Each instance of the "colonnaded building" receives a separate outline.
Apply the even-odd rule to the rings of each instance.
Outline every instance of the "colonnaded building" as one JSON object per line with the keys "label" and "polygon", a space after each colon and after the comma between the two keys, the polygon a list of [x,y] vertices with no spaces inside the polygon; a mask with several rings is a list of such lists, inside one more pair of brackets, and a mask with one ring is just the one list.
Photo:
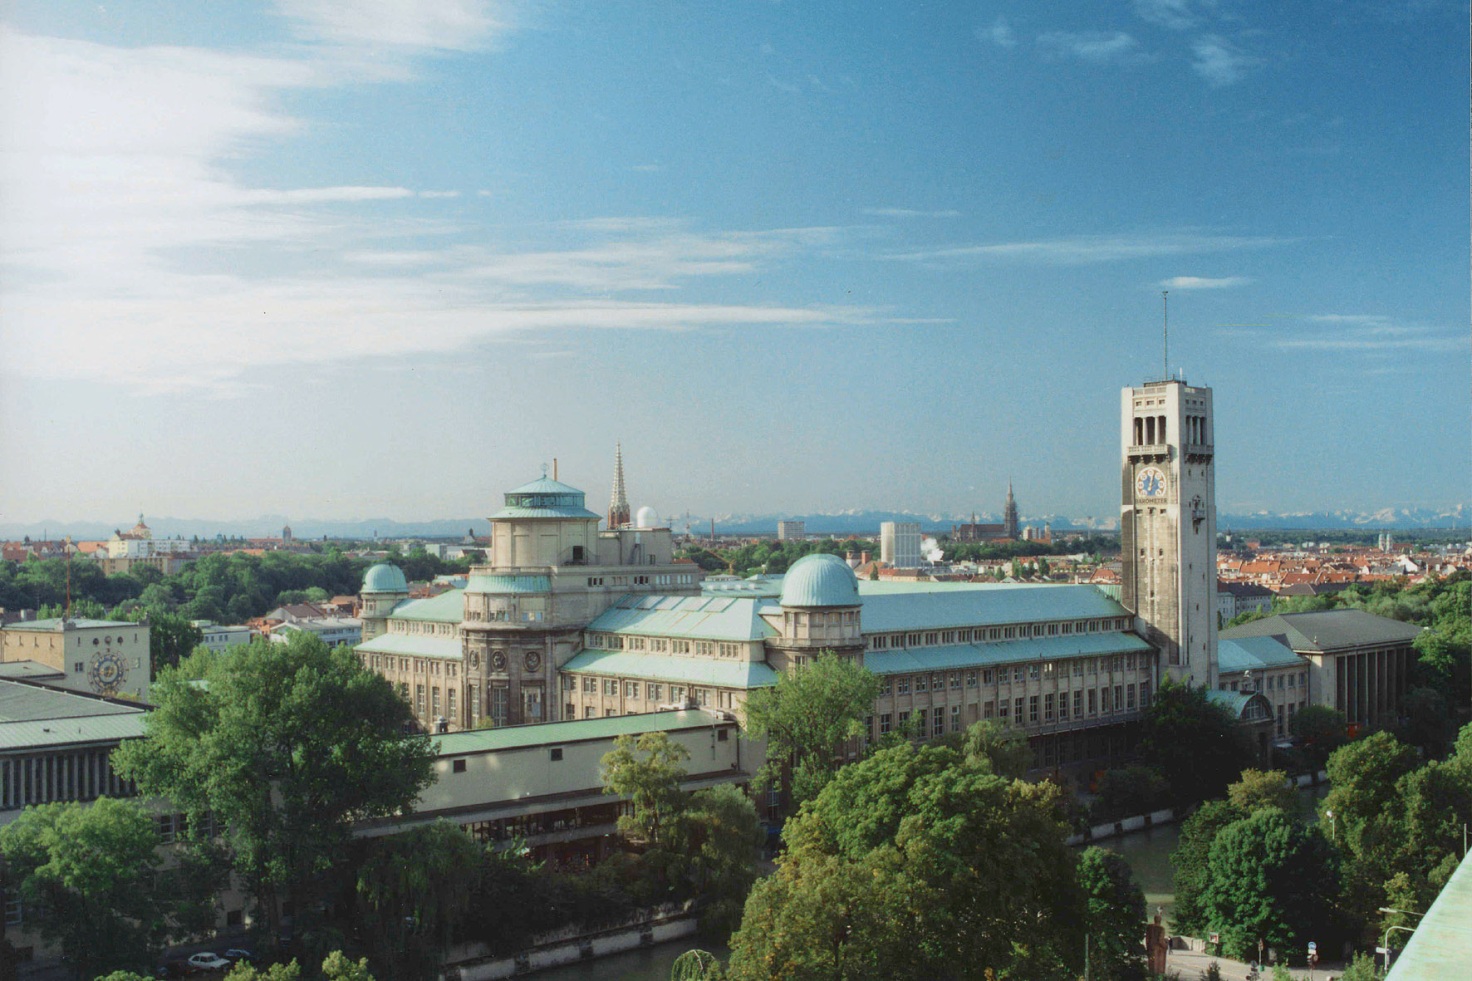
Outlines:
{"label": "colonnaded building", "polygon": [[[546,476],[508,492],[492,523],[490,562],[472,569],[465,588],[411,602],[402,572],[387,563],[371,568],[363,585],[363,661],[396,685],[425,727],[441,731],[602,718],[701,706],[739,720],[746,696],[828,649],[860,663],[881,677],[882,688],[867,724],[873,740],[918,715],[927,737],[957,731],[980,719],[996,719],[1026,731],[1042,767],[1059,768],[1105,760],[1126,749],[1130,730],[1166,677],[1208,688],[1267,740],[1276,714],[1278,737],[1297,708],[1347,699],[1393,708],[1405,678],[1357,671],[1357,682],[1383,684],[1373,695],[1351,692],[1330,658],[1307,658],[1285,638],[1269,637],[1229,647],[1234,661],[1220,673],[1215,600],[1216,534],[1213,392],[1173,378],[1123,390],[1120,488],[1123,585],[1117,598],[1092,585],[978,584],[858,580],[837,555],[806,555],[782,577],[704,580],[699,567],[673,557],[672,535],[646,507],[631,520],[620,453],[607,521],[586,507],[584,492]],[[1253,666],[1280,686],[1275,699],[1257,690]]]}

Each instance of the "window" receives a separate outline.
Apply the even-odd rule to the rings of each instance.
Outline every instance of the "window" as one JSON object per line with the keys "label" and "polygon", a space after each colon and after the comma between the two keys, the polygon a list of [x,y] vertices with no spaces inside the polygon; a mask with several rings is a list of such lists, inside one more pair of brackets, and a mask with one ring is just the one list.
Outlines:
{"label": "window", "polygon": [[1013,683],[1021,683],[1023,680],[1023,674],[1024,668],[1020,665],[1013,667],[1012,678]]}
{"label": "window", "polygon": [[662,700],[663,694],[663,686],[659,684],[647,684],[648,698],[652,701],[658,702]]}
{"label": "window", "polygon": [[1093,716],[1097,714],[1097,695],[1098,693],[1096,689],[1089,689],[1088,693],[1088,715]]}
{"label": "window", "polygon": [[452,761],[452,773],[465,773],[467,769],[467,760],[463,759],[456,759]]}
{"label": "window", "polygon": [[897,685],[897,694],[902,695],[906,695],[910,693],[910,680],[908,676],[899,679]]}
{"label": "window", "polygon": [[586,694],[596,694],[597,690],[597,680],[590,677],[584,677],[582,680],[582,691]]}
{"label": "window", "polygon": [[922,693],[927,691],[927,678],[923,675],[918,675],[914,677],[914,689],[916,693]]}
{"label": "window", "polygon": [[1023,712],[1024,698],[1018,697],[1013,700],[1013,716],[1016,724],[1021,725],[1023,721]]}
{"label": "window", "polygon": [[696,690],[696,700],[698,705],[703,707],[709,705],[709,690],[707,689],[701,688]]}
{"label": "window", "polygon": [[438,717],[441,713],[441,695],[439,686],[434,686],[431,691],[431,696],[432,714]]}
{"label": "window", "polygon": [[595,718],[595,708],[592,706],[584,706],[584,719]]}
{"label": "window", "polygon": [[892,680],[888,677],[881,678],[880,696],[889,696],[892,692]]}
{"label": "window", "polygon": [[559,762],[563,760],[563,747],[554,747],[549,749],[549,758],[551,762]]}
{"label": "window", "polygon": [[943,707],[937,707],[933,709],[932,717],[933,715],[932,734],[936,736],[944,735],[945,711]]}
{"label": "window", "polygon": [[670,695],[672,701],[683,703],[686,697],[686,689],[682,686],[671,686]]}
{"label": "window", "polygon": [[1044,697],[1044,721],[1051,722],[1054,720],[1054,707],[1055,697],[1053,693],[1047,693]]}
{"label": "window", "polygon": [[1082,705],[1082,699],[1083,695],[1082,691],[1074,691],[1072,696],[1073,704],[1073,714],[1074,718],[1080,718],[1083,716]]}
{"label": "window", "polygon": [[447,713],[451,720],[457,719],[457,693],[455,689],[447,689]]}
{"label": "window", "polygon": [[1123,711],[1125,708],[1124,689],[1124,685],[1114,685],[1114,700],[1113,702],[1115,711]]}
{"label": "window", "polygon": [[498,727],[503,727],[507,725],[509,720],[509,690],[504,687],[492,687],[491,692],[491,708],[490,713],[493,726]]}
{"label": "window", "polygon": [[956,732],[960,731],[961,725],[961,711],[959,705],[952,705],[950,711],[950,720],[951,718],[950,728],[952,732]]}
{"label": "window", "polygon": [[892,727],[892,714],[880,714],[879,731],[882,734],[890,732]]}
{"label": "window", "polygon": [[1099,688],[1100,696],[1100,709],[1102,713],[1107,714],[1112,712],[1112,708],[1111,693],[1109,687]]}
{"label": "window", "polygon": [[616,697],[618,694],[618,682],[613,679],[603,679],[603,695],[607,697]]}
{"label": "window", "polygon": [[717,737],[717,741],[729,741],[729,729],[722,729],[718,730]]}
{"label": "window", "polygon": [[1063,692],[1058,695],[1058,717],[1060,721],[1067,721],[1069,717],[1069,693]]}
{"label": "window", "polygon": [[639,699],[640,689],[639,683],[634,682],[624,682],[624,694],[626,698],[635,699]]}
{"label": "window", "polygon": [[1034,724],[1038,722],[1039,716],[1039,695],[1032,695],[1028,697],[1028,720],[1030,724]]}
{"label": "window", "polygon": [[1150,703],[1150,682],[1142,682],[1139,687],[1139,694],[1141,707],[1147,707]]}
{"label": "window", "polygon": [[1009,719],[1010,705],[1009,701],[1006,699],[1001,699],[999,703],[999,713],[1000,719],[1005,721]]}
{"label": "window", "polygon": [[983,718],[990,719],[995,717],[995,701],[989,700],[983,704]]}
{"label": "window", "polygon": [[994,673],[992,669],[984,669],[982,676],[982,682],[990,686],[994,681]]}
{"label": "window", "polygon": [[978,683],[978,676],[976,671],[968,671],[966,674],[966,688],[976,688]]}
{"label": "window", "polygon": [[1133,683],[1126,686],[1126,704],[1128,709],[1134,709],[1136,706],[1136,687]]}
{"label": "window", "polygon": [[1029,680],[1037,680],[1039,677],[1039,666],[1035,664],[1028,666],[1028,676]]}
{"label": "window", "polygon": [[422,684],[417,684],[415,690],[415,697],[416,713],[420,716],[424,716],[426,707],[425,700],[425,686]]}

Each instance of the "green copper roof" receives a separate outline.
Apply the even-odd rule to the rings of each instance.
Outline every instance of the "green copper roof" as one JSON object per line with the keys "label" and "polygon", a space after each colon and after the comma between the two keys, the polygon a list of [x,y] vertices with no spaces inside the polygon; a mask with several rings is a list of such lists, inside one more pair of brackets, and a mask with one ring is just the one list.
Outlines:
{"label": "green copper roof", "polygon": [[408,585],[404,574],[398,567],[388,563],[378,563],[366,571],[362,587],[363,593],[408,593]]}
{"label": "green copper roof", "polygon": [[1404,943],[1404,949],[1394,961],[1385,981],[1410,981],[1464,977],[1472,960],[1472,864],[1465,857],[1423,917],[1407,923],[1416,927],[1410,935],[1398,930],[1390,935],[1392,948],[1399,941]]}
{"label": "green copper roof", "polygon": [[444,757],[479,752],[563,744],[590,740],[611,739],[619,735],[703,728],[727,723],[701,710],[671,711],[527,725],[452,733],[434,737],[438,744],[437,755]]}
{"label": "green copper roof", "polygon": [[433,597],[399,603],[389,615],[393,619],[428,621],[444,623],[461,623],[464,618],[464,590],[452,589]]}
{"label": "green copper roof", "polygon": [[770,601],[754,597],[722,596],[654,596],[631,594],[621,598],[587,627],[588,631],[710,640],[753,641],[776,635],[776,631],[759,616],[762,611],[778,612]]}
{"label": "green copper roof", "polygon": [[1218,673],[1231,674],[1251,670],[1255,671],[1305,665],[1304,660],[1275,637],[1261,637],[1220,638],[1218,646]]}
{"label": "green copper roof", "polygon": [[874,673],[882,675],[901,674],[938,670],[973,668],[1034,661],[1063,660],[1079,657],[1153,651],[1149,644],[1134,634],[1122,632],[1103,633],[1024,639],[989,643],[945,645],[865,652],[863,665]]}
{"label": "green copper roof", "polygon": [[585,508],[585,494],[580,490],[545,476],[505,493],[505,507],[492,516],[492,520],[520,518],[597,518],[601,516]]}
{"label": "green copper roof", "polygon": [[764,663],[619,651],[608,651],[585,649],[575,656],[562,668],[562,672],[595,674],[624,678],[633,678],[730,688],[750,688],[771,686],[776,683],[777,673]]}
{"label": "green copper roof", "polygon": [[796,560],[782,579],[780,602],[782,606],[805,608],[832,607],[853,607],[862,604],[855,575],[844,560],[836,555],[825,553],[813,553]]}
{"label": "green copper roof", "polygon": [[426,657],[442,659],[459,659],[462,655],[462,646],[459,638],[424,634],[403,634],[387,633],[356,645],[355,650],[359,652]]}
{"label": "green copper roof", "polygon": [[[1253,691],[1245,692],[1215,689],[1209,689],[1206,693],[1208,700],[1227,709],[1234,718],[1254,721],[1272,718],[1272,706],[1260,692]],[[1248,708],[1256,702],[1257,710],[1254,714],[1248,712]]]}
{"label": "green copper roof", "polygon": [[470,577],[464,590],[474,593],[507,595],[505,594],[531,594],[550,592],[550,580],[548,576],[525,575],[475,575]]}
{"label": "green copper roof", "polygon": [[1131,616],[1125,608],[1091,585],[934,583],[861,581],[858,588],[863,597],[862,626],[866,634],[919,629],[1121,617]]}

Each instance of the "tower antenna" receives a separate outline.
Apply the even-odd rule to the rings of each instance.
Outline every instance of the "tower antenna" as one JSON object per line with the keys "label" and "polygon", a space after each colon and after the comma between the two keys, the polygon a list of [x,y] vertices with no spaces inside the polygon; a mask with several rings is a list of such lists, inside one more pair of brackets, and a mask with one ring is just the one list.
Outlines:
{"label": "tower antenna", "polygon": [[1162,290],[1163,314],[1163,380],[1169,380],[1168,359],[1168,290]]}

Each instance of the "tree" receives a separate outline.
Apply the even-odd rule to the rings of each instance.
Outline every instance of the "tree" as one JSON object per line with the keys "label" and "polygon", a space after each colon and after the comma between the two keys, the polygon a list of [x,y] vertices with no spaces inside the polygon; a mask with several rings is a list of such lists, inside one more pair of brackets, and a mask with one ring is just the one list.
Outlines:
{"label": "tree", "polygon": [[354,962],[339,950],[329,953],[322,963],[321,972],[325,981],[376,981],[369,970],[367,957]]}
{"label": "tree", "polygon": [[1182,823],[1177,847],[1170,857],[1174,872],[1175,904],[1172,919],[1175,932],[1187,935],[1202,936],[1207,933],[1207,919],[1201,905],[1201,896],[1208,883],[1210,848],[1220,830],[1247,816],[1226,800],[1208,801]]}
{"label": "tree", "polygon": [[1444,752],[1448,743],[1455,734],[1455,728],[1447,700],[1439,690],[1427,687],[1417,687],[1409,690],[1402,701],[1403,724],[1397,728],[1397,737],[1408,745],[1419,748],[1426,757],[1433,758],[1440,757]]}
{"label": "tree", "polygon": [[290,901],[295,909],[294,941],[313,944],[320,910],[342,871],[353,820],[399,813],[410,808],[430,779],[433,750],[427,738],[402,736],[411,719],[409,708],[382,677],[364,668],[347,647],[331,650],[317,637],[298,631],[284,644],[260,640],[210,664],[200,686],[179,669],[164,669],[151,691],[158,708],[145,720],[145,738],[124,743],[114,754],[114,767],[145,794],[165,797],[189,814],[193,828],[213,814],[231,861],[254,897],[273,942],[283,937],[279,901]]}
{"label": "tree", "polygon": [[1064,842],[1068,830],[1059,819],[1058,787],[1002,778],[985,761],[966,758],[953,746],[901,743],[843,768],[785,827],[786,850],[775,873],[752,888],[740,929],[732,939],[732,978],[981,978],[986,970],[1039,978],[1059,977],[1065,961],[1081,961],[1082,901],[1074,875],[1074,855]]}
{"label": "tree", "polygon": [[1254,762],[1255,754],[1250,739],[1239,727],[1230,713],[1208,699],[1206,688],[1182,685],[1166,680],[1145,712],[1138,754],[1158,768],[1169,784],[1178,805],[1187,805],[1221,796],[1242,770]]}
{"label": "tree", "polygon": [[683,952],[674,962],[671,969],[670,981],[722,981],[724,974],[719,961],[714,955],[704,950],[693,949]]}
{"label": "tree", "polygon": [[600,764],[605,793],[628,797],[632,813],[619,816],[618,829],[627,838],[657,848],[665,846],[673,823],[686,806],[686,795],[679,786],[686,772],[682,763],[690,757],[688,751],[663,732],[642,733],[637,739],[627,734],[618,736],[615,741],[615,748],[603,757]]}
{"label": "tree", "polygon": [[1381,731],[1341,747],[1330,756],[1327,765],[1331,789],[1319,804],[1318,813],[1344,855],[1343,902],[1353,914],[1366,921],[1373,920],[1375,909],[1388,904],[1384,887],[1396,870],[1397,857],[1406,837],[1404,801],[1397,789],[1398,781],[1416,767],[1416,751],[1398,742],[1390,733]]}
{"label": "tree", "polygon": [[156,677],[161,669],[175,666],[203,642],[203,632],[182,616],[170,612],[137,610],[129,618],[137,621],[147,620],[150,631],[150,656],[152,664],[152,677]]}
{"label": "tree", "polygon": [[1027,742],[1026,735],[1019,730],[992,720],[980,720],[967,728],[962,741],[962,750],[968,758],[987,760],[993,772],[1010,779],[1022,778],[1034,765],[1034,754]]}
{"label": "tree", "polygon": [[1264,808],[1276,808],[1291,816],[1296,816],[1300,807],[1297,791],[1288,784],[1286,773],[1280,770],[1264,771],[1249,769],[1243,771],[1239,780],[1227,787],[1227,796],[1231,804],[1247,815]]}
{"label": "tree", "polygon": [[764,836],[755,808],[750,799],[735,786],[724,784],[691,794],[688,810],[681,816],[675,850],[685,858],[687,880],[700,902],[702,928],[712,936],[724,941],[739,924],[745,900],[756,877],[756,863]]}
{"label": "tree", "polygon": [[153,817],[136,802],[103,797],[85,807],[72,801],[29,807],[0,832],[0,847],[11,881],[28,909],[28,918],[46,942],[59,947],[63,960],[81,977],[89,978],[119,966],[145,969],[169,932],[173,878],[164,871]]}
{"label": "tree", "polygon": [[879,679],[851,659],[842,659],[826,650],[809,666],[784,673],[773,687],[752,691],[746,702],[747,730],[750,737],[767,739],[767,756],[754,781],[758,789],[775,786],[786,790],[788,809],[795,811],[803,802],[814,797],[830,779],[842,761],[844,744],[863,733],[863,724],[879,692]]}
{"label": "tree", "polygon": [[1152,812],[1169,800],[1170,787],[1157,769],[1145,766],[1132,766],[1127,768],[1106,770],[1098,782],[1097,791],[1098,795],[1091,808],[1091,818],[1110,822],[1124,817]]}
{"label": "tree", "polygon": [[1290,734],[1303,742],[1303,748],[1307,761],[1314,772],[1323,769],[1330,755],[1347,741],[1347,721],[1343,713],[1331,707],[1322,705],[1309,705],[1295,714],[1289,724]]}
{"label": "tree", "polygon": [[1211,845],[1206,886],[1199,900],[1209,928],[1221,934],[1224,951],[1242,960],[1255,955],[1259,939],[1279,951],[1298,950],[1311,938],[1325,936],[1332,927],[1338,868],[1337,854],[1317,827],[1305,827],[1276,808],[1262,809],[1220,831]]}
{"label": "tree", "polygon": [[295,958],[287,962],[274,964],[267,967],[259,968],[244,961],[237,962],[226,976],[225,981],[300,981],[300,966]]}
{"label": "tree", "polygon": [[384,965],[390,978],[426,977],[437,973],[455,930],[468,912],[483,849],[460,827],[445,821],[436,822],[382,838],[372,839],[357,875],[357,920],[375,963]]}
{"label": "tree", "polygon": [[1134,880],[1128,863],[1118,854],[1092,845],[1080,854],[1077,869],[1078,881],[1085,897],[1085,920],[1090,950],[1090,976],[1105,981],[1145,978],[1143,943],[1145,916],[1145,903],[1142,890]]}

